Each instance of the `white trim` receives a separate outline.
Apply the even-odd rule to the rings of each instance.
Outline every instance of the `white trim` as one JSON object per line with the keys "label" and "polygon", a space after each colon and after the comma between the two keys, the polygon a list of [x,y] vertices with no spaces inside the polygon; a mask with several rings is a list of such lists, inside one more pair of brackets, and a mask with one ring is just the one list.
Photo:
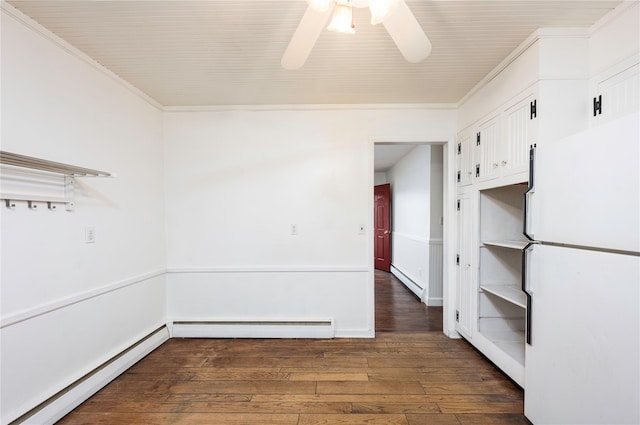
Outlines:
{"label": "white trim", "polygon": [[1,10],[14,19],[29,28],[71,55],[87,64],[114,82],[118,84],[150,105],[161,111],[163,110],[163,106],[157,101],[101,64],[46,28],[14,7],[5,1],[1,0]]}
{"label": "white trim", "polygon": [[166,106],[162,109],[166,112],[213,112],[236,111],[311,111],[334,110],[439,110],[454,110],[458,108],[458,103],[418,103],[414,104],[278,104],[256,105],[221,105],[187,106]]}
{"label": "white trim", "polygon": [[58,310],[87,300],[99,296],[130,286],[141,283],[150,279],[161,276],[165,274],[165,270],[163,269],[128,278],[87,291],[79,293],[34,307],[10,314],[4,317],[0,318],[0,329]]}
{"label": "white trim", "polygon": [[165,272],[169,274],[186,273],[362,273],[371,271],[368,266],[240,266],[238,267],[182,267],[168,268]]}
{"label": "white trim", "polygon": [[425,304],[428,306],[435,306],[442,307],[443,305],[443,298],[432,298],[428,297],[425,301]]}
{"label": "white trim", "polygon": [[6,415],[13,421],[19,419],[21,423],[53,424],[62,418],[76,407],[88,399],[110,382],[169,339],[169,332],[164,324],[134,342],[83,376],[73,381],[74,382],[49,399],[42,402],[29,412],[13,413]]}
{"label": "white trim", "polygon": [[430,244],[429,243],[429,239],[428,238],[414,235],[412,235],[400,232],[392,232],[391,234],[392,236],[396,236],[409,240],[422,243],[426,245]]}

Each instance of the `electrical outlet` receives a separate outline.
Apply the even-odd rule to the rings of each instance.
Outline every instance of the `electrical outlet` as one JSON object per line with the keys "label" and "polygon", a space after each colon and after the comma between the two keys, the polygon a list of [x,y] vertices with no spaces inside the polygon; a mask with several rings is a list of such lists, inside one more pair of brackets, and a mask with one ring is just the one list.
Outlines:
{"label": "electrical outlet", "polygon": [[96,230],[95,226],[86,226],[85,229],[85,243],[95,243],[96,241]]}
{"label": "electrical outlet", "polygon": [[364,224],[360,224],[358,228],[358,234],[362,235],[366,234],[366,226]]}
{"label": "electrical outlet", "polygon": [[298,225],[296,224],[292,224],[291,227],[291,235],[298,235]]}

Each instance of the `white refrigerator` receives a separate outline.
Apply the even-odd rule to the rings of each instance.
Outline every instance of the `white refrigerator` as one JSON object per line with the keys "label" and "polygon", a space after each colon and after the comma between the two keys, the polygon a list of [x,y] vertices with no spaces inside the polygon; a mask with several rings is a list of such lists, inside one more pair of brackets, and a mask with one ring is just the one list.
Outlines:
{"label": "white refrigerator", "polygon": [[529,189],[525,195],[525,234],[532,242],[523,253],[523,287],[528,299],[525,359],[525,414],[535,425],[562,424],[640,424],[640,120],[638,114],[633,114],[561,140],[542,141],[532,148]]}

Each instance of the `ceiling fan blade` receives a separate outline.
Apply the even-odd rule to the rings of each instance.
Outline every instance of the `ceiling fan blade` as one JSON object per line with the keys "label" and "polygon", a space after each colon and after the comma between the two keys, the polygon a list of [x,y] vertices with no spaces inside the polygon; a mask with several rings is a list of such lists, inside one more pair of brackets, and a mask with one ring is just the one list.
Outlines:
{"label": "ceiling fan blade", "polygon": [[404,57],[408,62],[415,63],[422,61],[430,54],[432,47],[430,42],[420,25],[413,14],[404,1],[401,0],[394,11],[382,21],[384,26]]}
{"label": "ceiling fan blade", "polygon": [[282,58],[281,63],[284,68],[291,70],[298,69],[303,66],[317,40],[333,11],[333,4],[326,12],[320,12],[308,7],[299,24]]}

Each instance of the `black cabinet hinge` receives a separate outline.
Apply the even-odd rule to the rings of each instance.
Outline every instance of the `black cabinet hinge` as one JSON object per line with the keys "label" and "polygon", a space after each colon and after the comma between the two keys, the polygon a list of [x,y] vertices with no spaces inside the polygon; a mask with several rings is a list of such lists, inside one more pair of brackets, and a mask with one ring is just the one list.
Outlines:
{"label": "black cabinet hinge", "polygon": [[476,164],[476,170],[475,175],[476,177],[480,177],[480,164]]}
{"label": "black cabinet hinge", "polygon": [[461,181],[461,172],[459,171],[457,171],[457,176],[456,178],[458,183],[462,182]]}
{"label": "black cabinet hinge", "polygon": [[459,312],[457,309],[455,313],[455,318],[456,322],[459,322]]}
{"label": "black cabinet hinge", "polygon": [[460,264],[460,256],[458,253],[456,256],[456,265],[459,266]]}
{"label": "black cabinet hinge", "polygon": [[600,95],[596,98],[595,96],[593,99],[593,115],[594,117],[601,114],[602,112],[602,95]]}
{"label": "black cabinet hinge", "polygon": [[480,146],[481,142],[481,134],[479,131],[476,136],[476,145],[479,146]]}
{"label": "black cabinet hinge", "polygon": [[532,100],[534,101],[530,102],[530,119],[532,120],[533,118],[537,117],[537,100]]}
{"label": "black cabinet hinge", "polygon": [[460,155],[461,153],[461,143],[458,143],[457,148],[457,154]]}
{"label": "black cabinet hinge", "polygon": [[457,200],[457,211],[460,211],[460,200]]}

